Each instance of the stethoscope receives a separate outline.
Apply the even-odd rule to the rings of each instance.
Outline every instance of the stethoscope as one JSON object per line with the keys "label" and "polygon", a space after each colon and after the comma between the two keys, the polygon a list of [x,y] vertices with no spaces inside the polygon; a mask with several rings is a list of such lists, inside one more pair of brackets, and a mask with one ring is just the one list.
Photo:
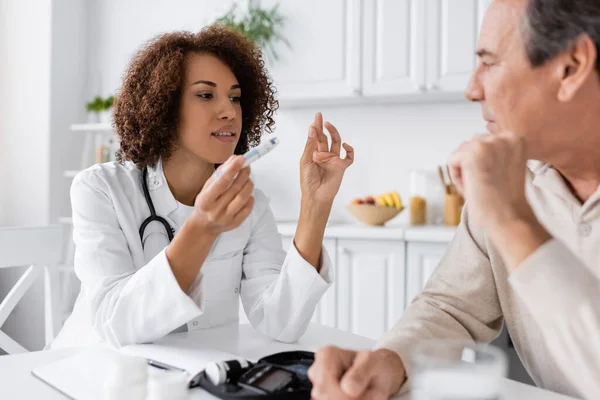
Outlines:
{"label": "stethoscope", "polygon": [[152,222],[158,222],[162,224],[166,231],[170,243],[173,239],[175,230],[172,228],[166,219],[162,217],[157,215],[151,198],[149,192],[147,181],[148,169],[145,167],[142,172],[142,186],[144,194],[145,199],[150,211],[150,216],[143,221],[140,227],[139,232],[143,247],[143,238],[144,232],[148,224]]}

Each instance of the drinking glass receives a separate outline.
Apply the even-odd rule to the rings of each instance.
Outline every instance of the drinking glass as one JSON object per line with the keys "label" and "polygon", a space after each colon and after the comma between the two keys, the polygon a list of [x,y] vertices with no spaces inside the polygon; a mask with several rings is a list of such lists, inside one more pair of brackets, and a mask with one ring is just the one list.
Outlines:
{"label": "drinking glass", "polygon": [[500,400],[503,381],[507,374],[508,363],[505,353],[497,347],[489,344],[475,344],[471,342],[444,340],[430,340],[415,346],[410,354],[412,369],[412,386],[411,399],[416,400]]}

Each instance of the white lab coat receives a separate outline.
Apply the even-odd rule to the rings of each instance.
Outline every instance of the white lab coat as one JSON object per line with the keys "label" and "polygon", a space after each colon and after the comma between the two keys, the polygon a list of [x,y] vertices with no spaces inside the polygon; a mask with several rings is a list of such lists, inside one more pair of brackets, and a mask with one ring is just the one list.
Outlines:
{"label": "white lab coat", "polygon": [[[265,195],[259,190],[255,190],[255,206],[249,217],[237,228],[218,237],[194,282],[187,293],[183,292],[176,281],[165,254],[168,241],[164,227],[155,221],[146,228],[143,248],[139,235],[140,224],[150,215],[141,184],[141,172],[131,163],[121,164],[113,162],[93,166],[75,176],[71,189],[75,251],[75,271],[81,282],[81,291],[76,301],[73,312],[50,347],[54,348],[100,344],[117,347],[135,343],[151,342],[187,324],[188,330],[203,329],[238,322],[240,295],[248,319],[255,328],[274,339],[292,343],[304,333],[318,302],[333,280],[332,266],[326,251],[322,249],[322,263],[320,273],[301,257],[293,245],[287,254],[283,249],[275,220]],[[170,216],[178,205],[169,188],[160,163],[154,168],[149,168],[148,186],[157,214],[167,219],[176,232],[181,228]]]}

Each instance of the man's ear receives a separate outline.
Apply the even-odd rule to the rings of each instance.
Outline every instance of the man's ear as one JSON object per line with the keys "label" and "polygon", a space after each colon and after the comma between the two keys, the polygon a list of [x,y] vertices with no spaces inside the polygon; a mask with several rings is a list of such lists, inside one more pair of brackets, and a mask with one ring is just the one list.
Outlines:
{"label": "man's ear", "polygon": [[588,35],[585,34],[578,37],[571,46],[560,58],[558,66],[560,68],[561,78],[558,96],[558,100],[562,102],[567,102],[572,100],[589,77],[595,73],[596,62],[598,55],[597,49],[593,41]]}

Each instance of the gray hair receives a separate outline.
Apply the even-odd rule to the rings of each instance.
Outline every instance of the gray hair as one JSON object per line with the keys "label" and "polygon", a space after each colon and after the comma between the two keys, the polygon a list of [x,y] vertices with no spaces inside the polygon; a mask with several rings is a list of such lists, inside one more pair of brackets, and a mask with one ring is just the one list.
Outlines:
{"label": "gray hair", "polygon": [[[547,61],[568,50],[581,35],[588,35],[595,44],[597,51],[600,52],[600,0],[529,0],[524,21],[524,33],[526,53],[533,67],[541,66]],[[596,57],[596,68],[600,73],[600,56]]]}

